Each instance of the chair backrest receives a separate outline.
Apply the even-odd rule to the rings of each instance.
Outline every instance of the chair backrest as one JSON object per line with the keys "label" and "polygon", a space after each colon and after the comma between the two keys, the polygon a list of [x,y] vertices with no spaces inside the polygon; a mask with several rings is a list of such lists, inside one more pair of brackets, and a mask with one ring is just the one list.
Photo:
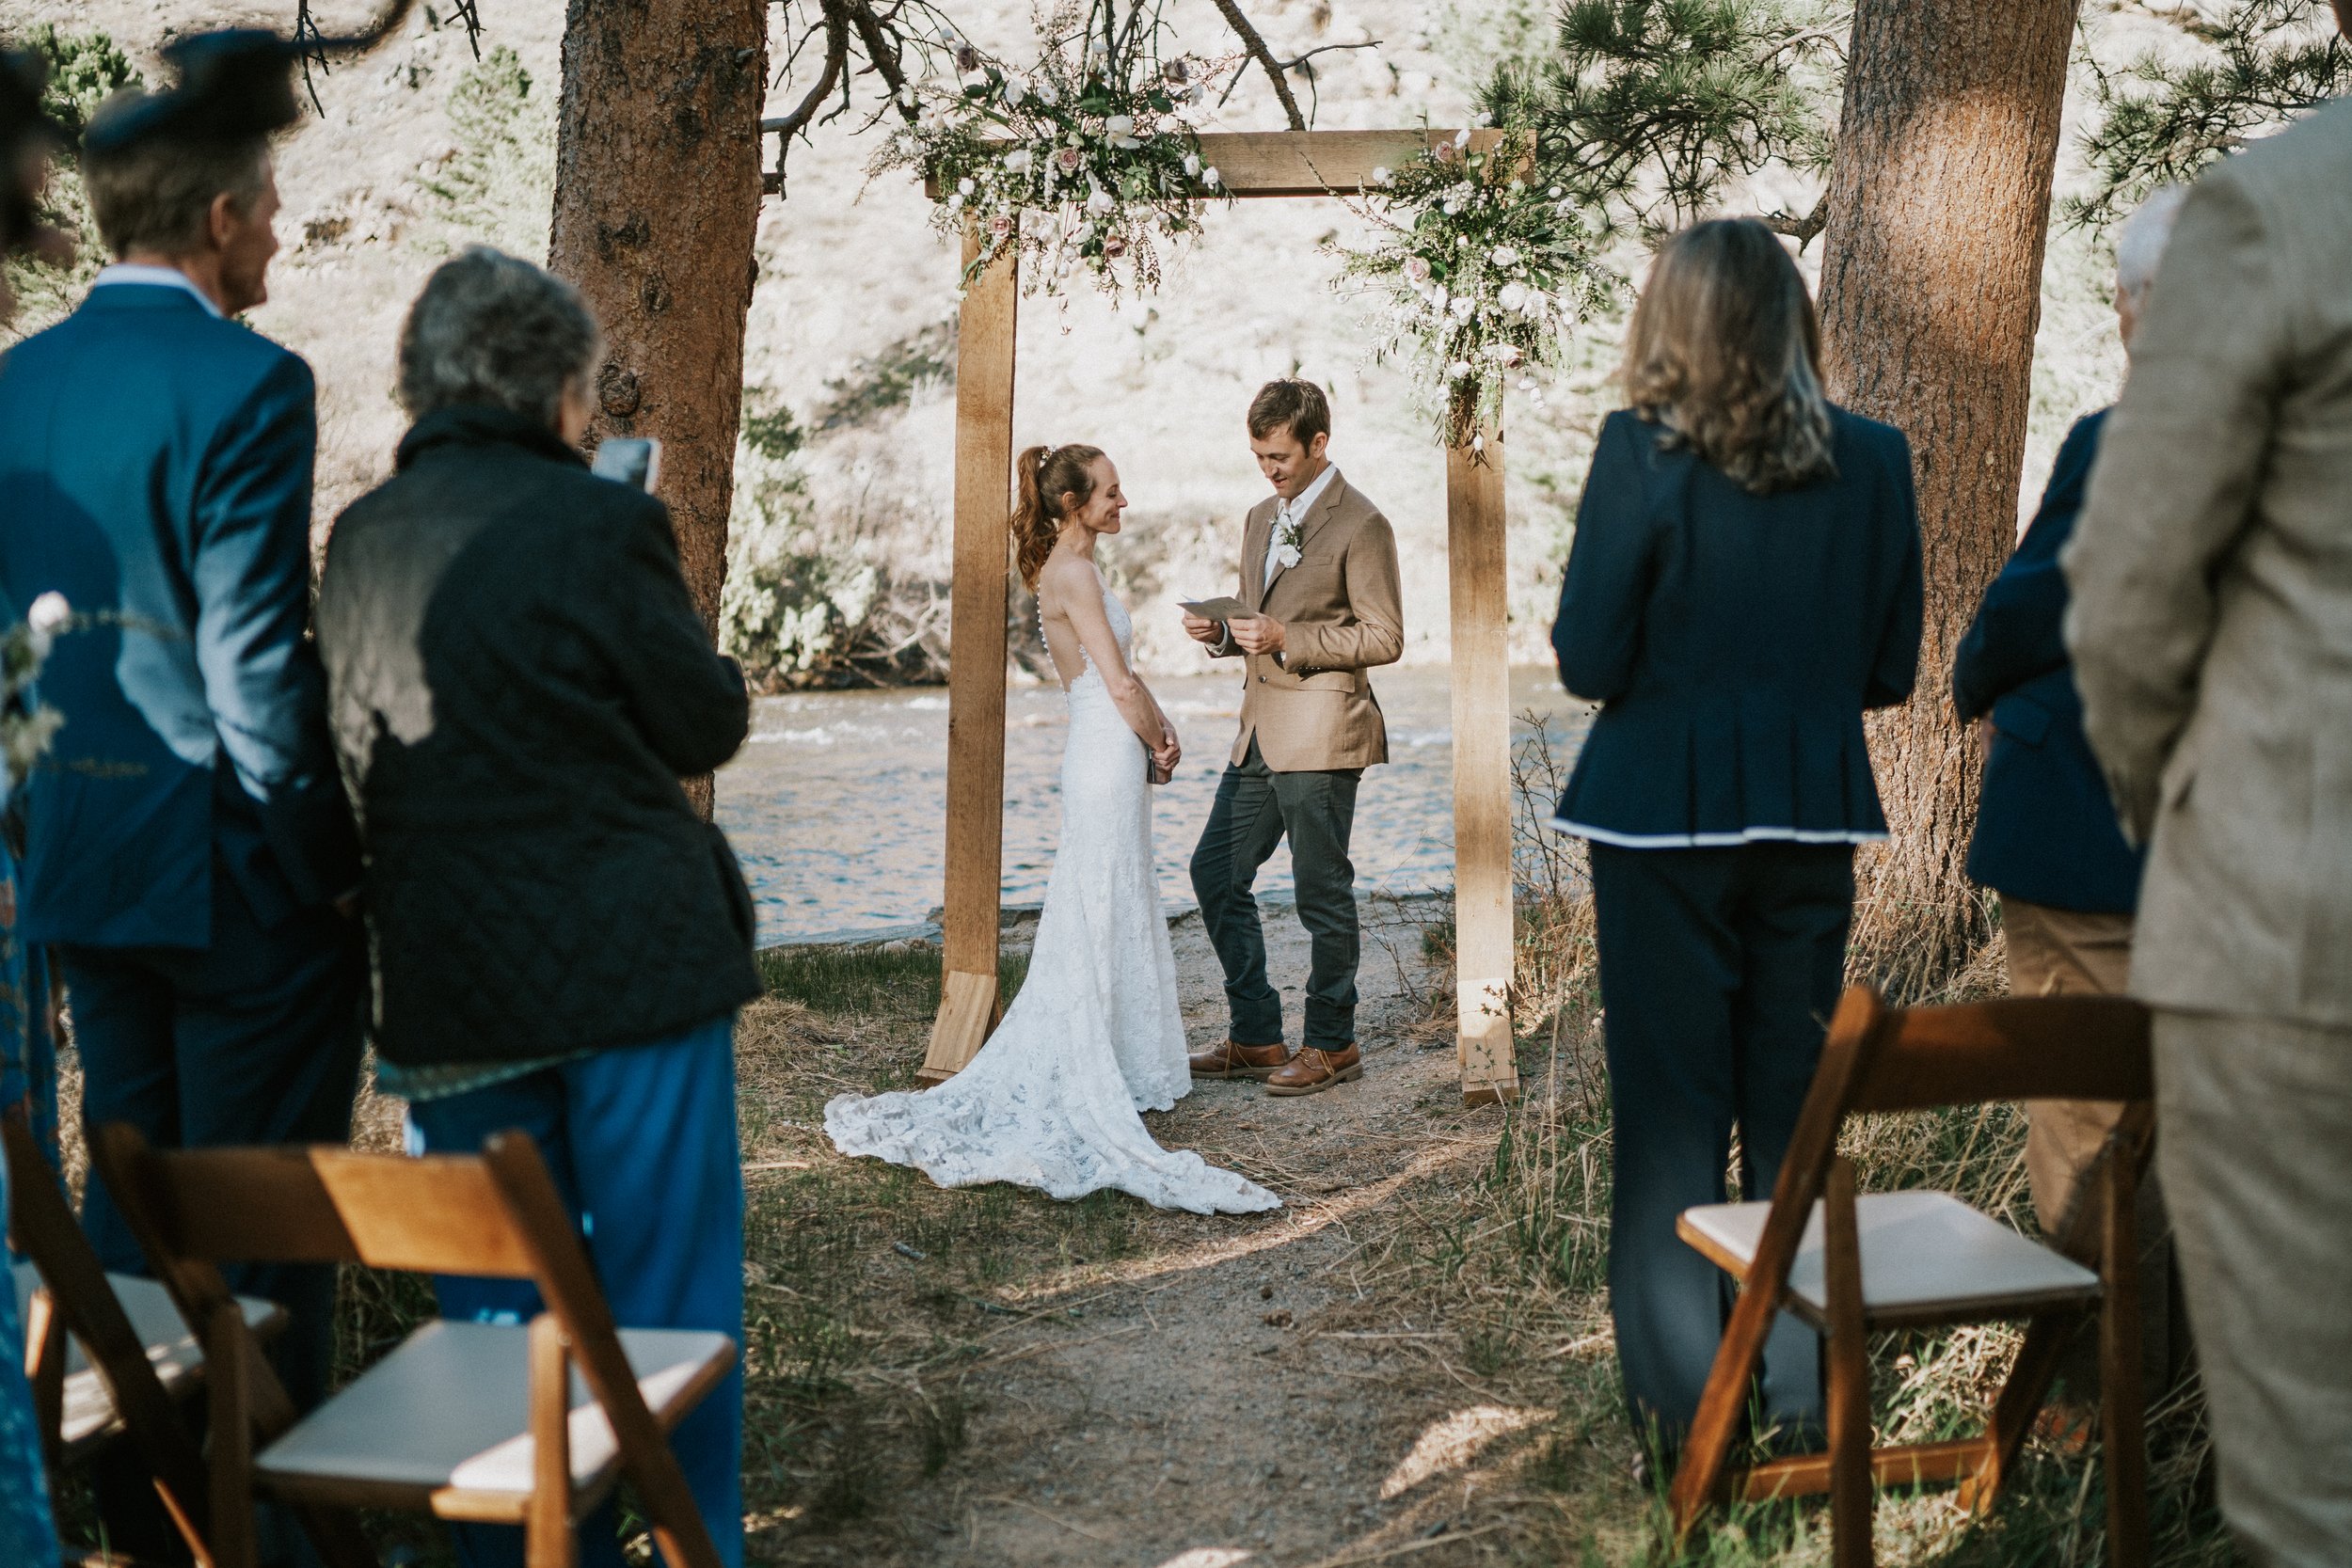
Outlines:
{"label": "chair backrest", "polygon": [[2123,996],[2077,996],[1998,1000],[1960,1006],[1877,1010],[1874,1037],[1864,1052],[1863,1069],[1849,1090],[1848,1111],[1899,1112],[1991,1101],[2035,1100],[2142,1101],[2153,1097],[2149,1012],[2143,1005]]}
{"label": "chair backrest", "polygon": [[[206,1498],[200,1451],[161,1383],[147,1350],[108,1281],[102,1261],[82,1233],[53,1170],[40,1152],[22,1107],[12,1107],[0,1121],[8,1181],[8,1227],[17,1246],[31,1261],[64,1328],[77,1339],[105,1388],[130,1442],[148,1466],[173,1514],[200,1530]],[[50,1345],[41,1379],[53,1383],[63,1376],[62,1345]],[[53,1423],[59,1413],[52,1401],[43,1419]],[[44,1433],[44,1440],[55,1446],[55,1430]]]}

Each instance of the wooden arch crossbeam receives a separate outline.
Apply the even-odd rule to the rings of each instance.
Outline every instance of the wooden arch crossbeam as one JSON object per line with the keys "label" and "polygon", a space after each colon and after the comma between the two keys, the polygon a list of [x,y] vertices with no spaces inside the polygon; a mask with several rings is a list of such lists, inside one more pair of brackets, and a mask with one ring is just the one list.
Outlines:
{"label": "wooden arch crossbeam", "polygon": [[[970,1062],[998,1021],[1007,638],[1018,285],[1016,258],[1009,252],[970,283],[961,309],[958,367],[943,996],[920,1078],[941,1082]],[[1509,1000],[1514,951],[1502,447],[1500,430],[1485,430],[1484,451],[1447,449],[1454,802],[1457,1044],[1466,1103],[1511,1099],[1518,1092]],[[1200,137],[1201,156],[1236,198],[1326,197],[1371,186],[1374,169],[1397,166],[1456,132],[1411,130],[1210,134]],[[1471,132],[1473,150],[1495,145],[1499,132]],[[965,267],[979,257],[977,239],[966,232]]]}

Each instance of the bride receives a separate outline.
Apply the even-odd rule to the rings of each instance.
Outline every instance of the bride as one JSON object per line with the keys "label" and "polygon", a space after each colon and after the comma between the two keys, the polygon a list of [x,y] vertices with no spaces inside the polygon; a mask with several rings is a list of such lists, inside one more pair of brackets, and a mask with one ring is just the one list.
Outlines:
{"label": "bride", "polygon": [[1004,1180],[1039,1188],[1063,1200],[1112,1186],[1163,1208],[1238,1213],[1279,1207],[1275,1195],[1190,1151],[1164,1149],[1152,1138],[1137,1112],[1169,1108],[1191,1085],[1171,950],[1152,863],[1150,784],[1167,779],[1181,755],[1176,731],[1129,663],[1132,622],[1094,562],[1098,538],[1118,532],[1126,501],[1114,466],[1096,447],[1027,448],[1017,460],[1021,495],[1011,521],[1023,578],[1038,594],[1041,631],[1068,698],[1069,726],[1061,782],[1062,832],[1024,987],[988,1043],[958,1075],[926,1092],[837,1097],[825,1109],[826,1131],[840,1151],[915,1166],[947,1188]]}

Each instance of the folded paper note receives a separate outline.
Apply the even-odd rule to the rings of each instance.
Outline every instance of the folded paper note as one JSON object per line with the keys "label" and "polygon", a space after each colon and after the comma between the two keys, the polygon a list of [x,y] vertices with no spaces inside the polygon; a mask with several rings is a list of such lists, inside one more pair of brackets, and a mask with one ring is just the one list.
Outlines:
{"label": "folded paper note", "polygon": [[1216,622],[1228,622],[1237,617],[1251,617],[1254,613],[1243,602],[1232,596],[1220,596],[1199,601],[1181,601],[1181,607],[1196,616]]}

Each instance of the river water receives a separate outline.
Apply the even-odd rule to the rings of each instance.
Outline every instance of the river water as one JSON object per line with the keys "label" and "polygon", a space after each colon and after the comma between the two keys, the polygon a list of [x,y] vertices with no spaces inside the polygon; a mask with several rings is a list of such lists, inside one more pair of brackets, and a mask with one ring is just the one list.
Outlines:
{"label": "river water", "polygon": [[[718,818],[735,846],[756,898],[762,943],[834,940],[922,923],[942,899],[947,695],[938,689],[793,694],[758,700],[750,741],[717,778]],[[1381,671],[1375,684],[1388,721],[1391,763],[1366,770],[1358,803],[1352,844],[1359,892],[1417,893],[1452,885],[1450,689],[1443,666]],[[1154,831],[1162,894],[1171,911],[1193,905],[1185,864],[1208,813],[1234,732],[1241,687],[1232,674],[1155,679],[1153,687],[1183,736],[1187,754],[1174,781],[1156,792]],[[1014,686],[1008,697],[1004,896],[1009,906],[1041,900],[1058,832],[1060,760],[1066,725],[1062,693],[1053,686]],[[1513,672],[1513,714],[1538,713],[1558,750],[1581,736],[1586,708],[1562,693],[1552,672],[1530,668]],[[1259,879],[1261,895],[1286,903],[1292,891],[1287,849],[1278,850]]]}

